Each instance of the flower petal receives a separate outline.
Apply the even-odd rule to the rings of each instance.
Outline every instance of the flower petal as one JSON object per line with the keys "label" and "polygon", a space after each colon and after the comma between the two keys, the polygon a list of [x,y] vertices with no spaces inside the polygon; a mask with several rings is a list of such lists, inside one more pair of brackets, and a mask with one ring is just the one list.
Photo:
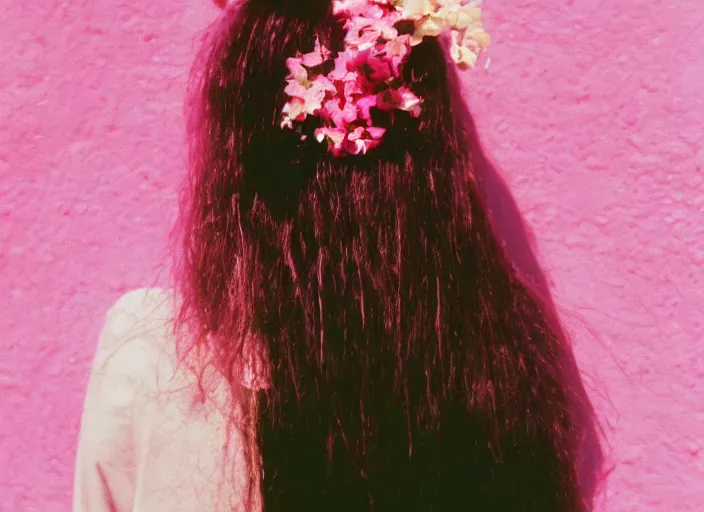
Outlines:
{"label": "flower petal", "polygon": [[385,128],[371,126],[366,128],[366,130],[373,139],[381,139],[381,137],[385,134],[386,130]]}
{"label": "flower petal", "polygon": [[291,57],[286,60],[286,65],[289,70],[291,75],[296,81],[301,82],[307,80],[308,76],[307,70],[303,67],[301,58]]}

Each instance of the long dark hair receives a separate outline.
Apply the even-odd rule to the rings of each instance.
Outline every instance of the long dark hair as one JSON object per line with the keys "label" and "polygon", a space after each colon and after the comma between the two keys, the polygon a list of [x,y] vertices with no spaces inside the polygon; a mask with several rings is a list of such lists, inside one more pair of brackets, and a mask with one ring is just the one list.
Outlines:
{"label": "long dark hair", "polygon": [[249,472],[262,494],[266,512],[315,511],[585,511],[576,473],[575,430],[570,414],[571,391],[562,378],[559,362],[563,338],[538,299],[516,274],[496,237],[477,190],[467,138],[452,92],[456,86],[439,41],[433,37],[415,47],[404,70],[405,80],[424,103],[421,118],[397,115],[381,146],[364,156],[333,158],[322,144],[279,128],[287,57],[312,50],[316,36],[331,49],[340,49],[342,31],[328,0],[245,0],[227,11],[208,34],[194,73],[189,105],[190,167],[180,223],[182,244],[176,269],[181,306],[177,321],[189,330],[189,343],[210,353],[211,359],[240,395],[236,369],[243,365],[245,339],[257,339],[265,356],[269,389],[251,393],[261,471]]}

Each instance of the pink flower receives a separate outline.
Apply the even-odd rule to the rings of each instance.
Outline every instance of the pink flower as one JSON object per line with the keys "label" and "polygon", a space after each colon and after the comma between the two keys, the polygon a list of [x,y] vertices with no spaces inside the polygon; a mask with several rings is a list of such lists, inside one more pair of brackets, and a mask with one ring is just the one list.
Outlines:
{"label": "pink flower", "polygon": [[363,67],[367,62],[371,54],[371,50],[367,48],[367,50],[356,52],[348,57],[347,64],[348,70],[352,71],[356,71]]}
{"label": "pink flower", "polygon": [[384,48],[384,53],[390,60],[394,74],[399,75],[399,67],[408,53],[410,37],[409,35],[402,35],[386,42]]}
{"label": "pink flower", "polygon": [[349,72],[348,67],[348,63],[350,56],[346,53],[339,53],[334,62],[334,69],[327,75],[333,80],[343,80]]}
{"label": "pink flower", "polygon": [[329,92],[335,92],[336,88],[323,76],[318,76],[305,91],[304,95],[300,96],[304,101],[306,105],[306,112],[310,114],[316,114],[317,110],[322,108],[322,103]]}
{"label": "pink flower", "polygon": [[382,92],[377,95],[376,107],[381,110],[387,112],[394,110],[396,107],[396,103],[393,94],[391,90],[387,90]]}
{"label": "pink flower", "polygon": [[313,79],[311,83],[311,87],[315,89],[324,93],[331,93],[333,94],[337,92],[337,88],[330,79],[326,76],[322,75],[318,75]]}
{"label": "pink flower", "polygon": [[291,97],[295,97],[302,98],[306,93],[307,87],[302,83],[292,78],[287,80],[287,84],[284,89],[284,93]]}
{"label": "pink flower", "polygon": [[333,5],[333,11],[334,15],[343,14],[349,17],[360,16],[371,18],[380,18],[390,12],[391,7],[389,0],[334,0]]}
{"label": "pink flower", "polygon": [[421,110],[421,100],[411,91],[404,86],[398,89],[384,91],[377,96],[377,108],[384,111],[391,111],[398,109],[409,112],[414,117],[419,117]]}
{"label": "pink flower", "polygon": [[353,131],[348,134],[346,140],[344,144],[344,149],[349,153],[355,155],[362,153],[366,154],[366,146],[365,141],[361,138],[365,128],[359,127]]}
{"label": "pink flower", "polygon": [[370,126],[371,127],[367,127],[366,131],[371,135],[373,139],[377,139],[378,140],[382,138],[386,131],[386,129],[385,128]]}
{"label": "pink flower", "polygon": [[364,12],[368,6],[368,0],[337,0],[333,2],[333,12],[335,15],[343,13],[350,15],[357,15]]}
{"label": "pink flower", "polygon": [[421,112],[421,100],[411,91],[407,87],[403,86],[393,92],[393,98],[398,109],[409,112],[414,117],[418,117]]}
{"label": "pink flower", "polygon": [[380,39],[388,41],[398,36],[397,31],[387,17],[377,19],[359,16],[350,19],[345,26],[347,33],[345,39],[345,43],[349,46],[358,51],[363,51],[372,48],[378,44]]}
{"label": "pink flower", "polygon": [[345,129],[348,125],[356,120],[358,116],[357,113],[357,109],[352,101],[346,101],[344,107],[340,108],[340,99],[335,98],[325,102],[324,107],[325,113],[332,121],[336,128]]}
{"label": "pink flower", "polygon": [[292,121],[301,121],[305,119],[306,115],[304,108],[304,102],[299,98],[293,98],[285,104],[283,108],[283,119],[281,123],[282,128],[286,127],[290,129],[293,129]]}
{"label": "pink flower", "polygon": [[345,38],[345,44],[357,51],[364,51],[369,49],[376,45],[381,33],[371,26],[371,20],[364,17],[358,16],[350,19],[345,27],[347,31]]}
{"label": "pink flower", "polygon": [[368,76],[372,79],[371,80],[378,83],[383,82],[395,76],[393,73],[388,60],[384,58],[374,57],[370,56],[365,63],[372,69]]}
{"label": "pink flower", "polygon": [[339,156],[342,151],[346,134],[346,130],[328,127],[322,127],[317,129],[316,129],[314,133],[317,141],[320,142],[327,140],[329,146],[334,156]]}
{"label": "pink flower", "polygon": [[356,140],[362,138],[363,135],[365,131],[365,128],[360,126],[361,127],[356,127],[355,129],[348,133],[348,136],[347,134],[349,140]]}
{"label": "pink flower", "polygon": [[376,107],[377,103],[377,94],[367,94],[369,95],[364,95],[356,99],[356,104],[361,118],[368,121],[371,120],[370,108]]}
{"label": "pink flower", "polygon": [[387,6],[383,6],[384,2],[374,2],[373,0],[367,2],[368,6],[363,15],[367,18],[371,19],[380,20],[387,18],[390,13]]}
{"label": "pink flower", "polygon": [[344,148],[348,153],[356,155],[361,153],[366,154],[368,150],[378,146],[385,131],[385,129],[373,127],[371,132],[363,127],[358,127],[348,134],[344,146]]}
{"label": "pink flower", "polygon": [[302,63],[302,59],[297,57],[291,57],[286,60],[286,65],[289,70],[291,77],[295,80],[302,83],[307,80],[308,76],[307,70],[303,67]]}
{"label": "pink flower", "polygon": [[325,46],[321,45],[317,37],[315,43],[315,48],[312,52],[302,55],[300,59],[303,65],[309,68],[317,66],[321,64],[330,58],[330,53]]}
{"label": "pink flower", "polygon": [[373,89],[379,84],[387,81],[398,76],[398,67],[393,65],[393,62],[382,52],[378,52],[372,48],[358,53],[348,60],[348,68],[361,71],[362,75],[365,80],[361,81],[362,85],[368,89]]}
{"label": "pink flower", "polygon": [[348,68],[357,71],[357,82],[360,89],[359,93],[372,90],[376,85],[385,80],[375,80],[374,77],[379,77],[383,78],[385,75],[383,65],[378,62],[369,62],[376,58],[372,49],[360,52],[349,59],[348,64]]}
{"label": "pink flower", "polygon": [[342,92],[347,101],[353,101],[353,97],[361,94],[364,92],[360,78],[361,78],[358,72],[354,72],[349,75],[346,78],[343,82],[343,87]]}
{"label": "pink flower", "polygon": [[284,118],[282,122],[282,127],[287,127],[292,128],[292,121],[301,121],[305,119],[307,114],[314,115],[322,108],[322,103],[328,93],[337,91],[335,87],[326,77],[318,75],[312,82],[308,82],[307,86],[292,79],[288,79],[288,83],[284,91],[291,99],[285,105],[283,110]]}
{"label": "pink flower", "polygon": [[324,98],[319,92],[309,88],[309,94],[302,98],[300,98],[304,103],[304,111],[308,114],[315,115],[322,106],[322,102]]}
{"label": "pink flower", "polygon": [[[402,65],[408,57],[412,46],[419,43],[425,37],[434,37],[449,28],[453,28],[451,57],[462,64],[472,64],[471,58],[484,48],[486,37],[478,22],[480,11],[477,7],[479,0],[411,0],[333,0],[333,12],[344,20],[345,48],[335,56],[334,69],[325,75],[316,74],[320,65],[331,60],[331,52],[316,39],[314,51],[287,60],[286,64],[289,71],[284,90],[288,98],[283,110],[282,126],[292,128],[294,122],[303,121],[309,115],[319,116],[320,124],[315,131],[316,141],[326,142],[332,154],[363,154],[380,144],[387,129],[372,125],[372,107],[391,113],[391,122],[397,109],[418,118],[422,109],[422,100],[407,86],[398,86]],[[415,32],[399,35],[395,25],[401,19],[414,23]]]}
{"label": "pink flower", "polygon": [[335,60],[335,67],[328,75],[331,84],[336,88],[337,94],[343,96],[350,102],[352,96],[363,93],[359,80],[359,74],[355,69],[349,55],[340,53]]}

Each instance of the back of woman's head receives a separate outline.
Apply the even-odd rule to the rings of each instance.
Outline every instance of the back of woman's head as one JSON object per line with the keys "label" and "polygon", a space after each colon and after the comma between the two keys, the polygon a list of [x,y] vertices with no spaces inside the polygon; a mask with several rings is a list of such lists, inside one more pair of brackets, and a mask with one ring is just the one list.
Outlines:
{"label": "back of woman's head", "polygon": [[209,33],[195,69],[189,105],[190,169],[181,218],[182,238],[177,277],[182,301],[179,322],[190,328],[192,344],[206,347],[233,385],[244,355],[243,339],[258,338],[266,355],[269,389],[263,393],[256,412],[263,469],[262,489],[266,511],[321,510],[536,510],[583,510],[576,479],[568,396],[558,373],[560,334],[549,322],[538,301],[516,277],[492,231],[476,189],[461,122],[453,113],[454,81],[438,38],[427,38],[413,49],[403,70],[403,81],[423,102],[419,118],[402,111],[385,120],[387,129],[381,144],[364,155],[334,156],[324,144],[281,126],[287,58],[313,50],[316,39],[334,52],[342,49],[344,30],[329,0],[247,0],[228,10]]}
{"label": "back of woman's head", "polygon": [[405,112],[396,112],[381,145],[365,157],[347,158],[334,157],[323,144],[310,137],[303,141],[296,131],[281,129],[281,114],[285,101],[284,86],[287,73],[286,60],[296,54],[313,50],[316,37],[334,52],[342,49],[344,33],[341,18],[333,15],[330,0],[262,0],[236,3],[213,28],[195,69],[193,107],[189,112],[193,136],[206,138],[194,141],[193,163],[209,173],[225,173],[248,196],[258,195],[274,213],[294,214],[299,193],[321,169],[331,168],[329,172],[351,168],[361,171],[375,172],[380,163],[404,165],[407,158],[421,159],[456,158],[461,156],[451,105],[445,61],[439,41],[433,37],[414,48],[404,68],[404,80],[423,100],[422,116],[418,119]]}

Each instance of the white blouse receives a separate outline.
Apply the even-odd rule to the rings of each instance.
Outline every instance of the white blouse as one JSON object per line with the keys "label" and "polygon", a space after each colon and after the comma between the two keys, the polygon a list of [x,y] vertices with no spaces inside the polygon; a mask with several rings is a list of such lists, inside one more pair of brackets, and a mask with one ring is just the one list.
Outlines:
{"label": "white blouse", "polygon": [[[176,341],[171,326],[173,303],[171,293],[158,289],[141,289],[125,294],[108,313],[95,356],[85,402],[77,453],[73,508],[73,512],[147,512],[244,511],[242,491],[246,473],[245,454],[242,431],[228,427],[228,415],[233,409],[229,387],[212,372],[204,377],[205,393],[199,393],[198,380],[194,373],[180,365],[176,356]],[[253,507],[248,512],[261,509],[259,488],[255,487]]]}

